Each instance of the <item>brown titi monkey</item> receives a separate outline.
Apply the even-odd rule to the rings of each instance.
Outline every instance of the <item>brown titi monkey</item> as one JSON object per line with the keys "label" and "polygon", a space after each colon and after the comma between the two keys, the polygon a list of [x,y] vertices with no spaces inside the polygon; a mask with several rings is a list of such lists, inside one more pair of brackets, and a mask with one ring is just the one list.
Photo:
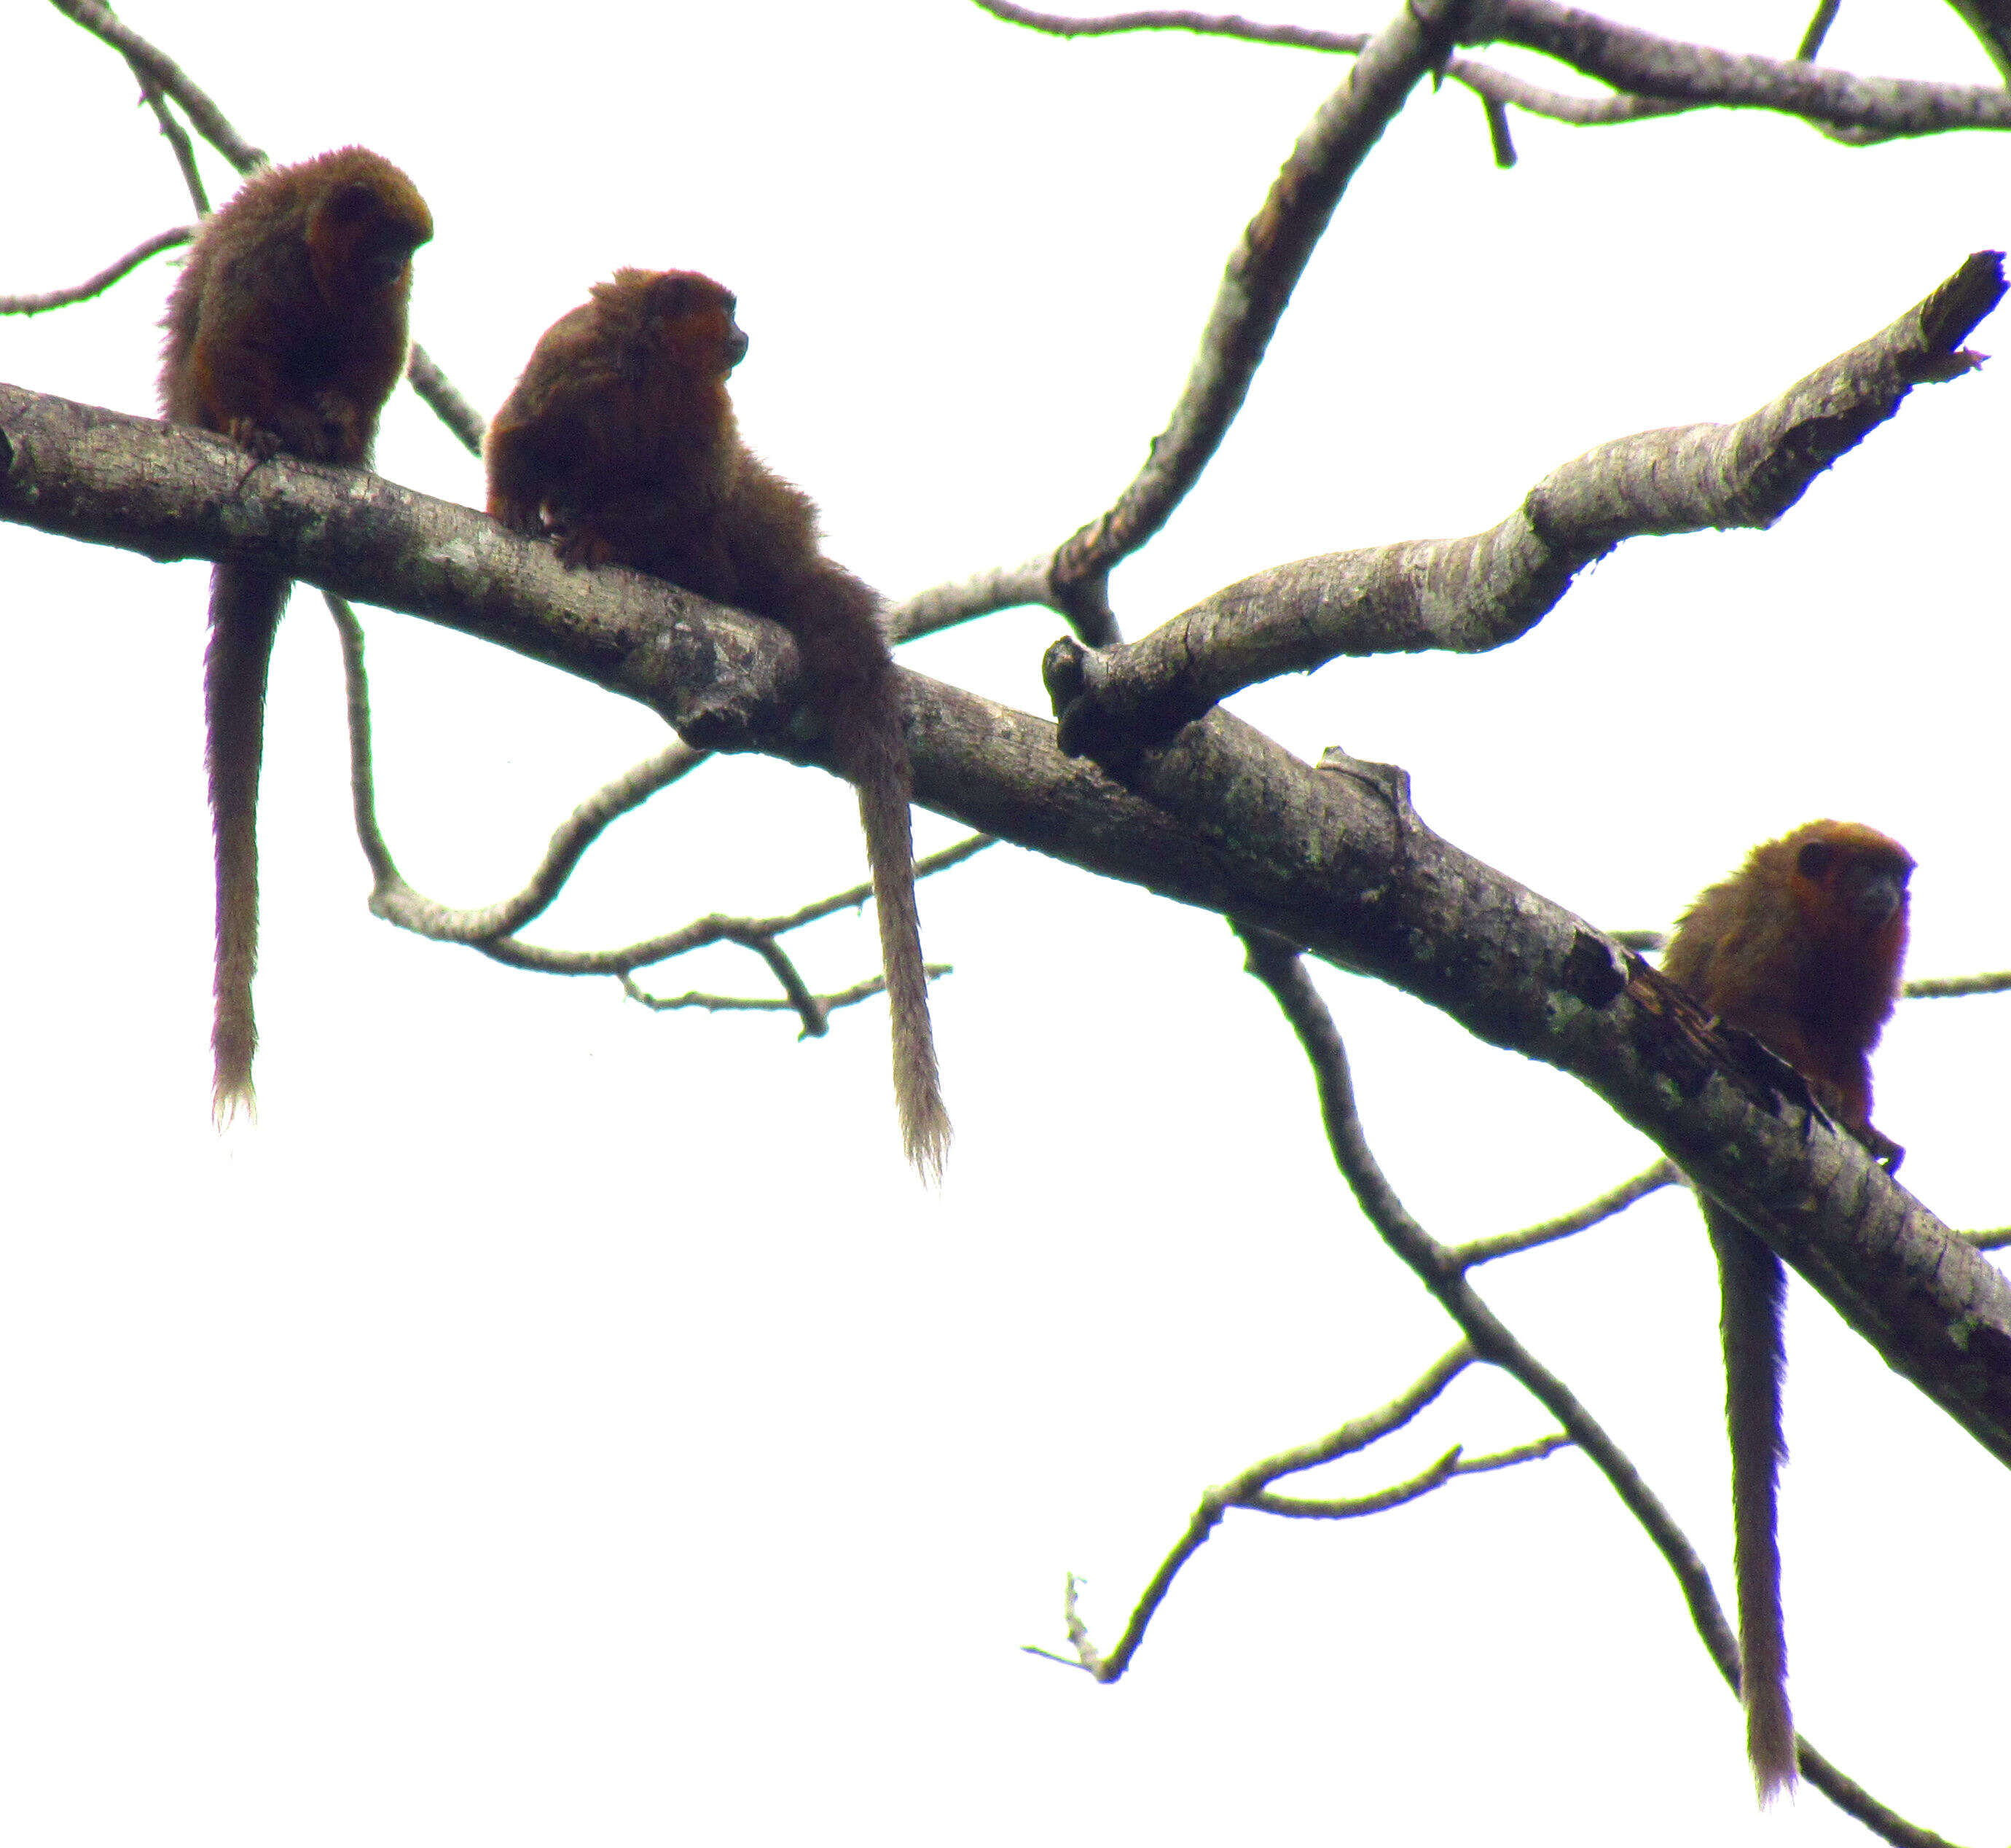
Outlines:
{"label": "brown titi monkey", "polygon": [[697,272],[623,269],[546,331],[487,436],[488,511],[519,532],[551,534],[568,564],[617,563],[652,573],[708,598],[781,623],[797,641],[814,707],[828,729],[839,770],[856,787],[872,876],[892,1026],[894,1086],[906,1154],[925,1179],[939,1178],[951,1130],[939,1089],[914,892],[910,811],[912,778],[891,653],[881,625],[879,595],[822,554],[813,501],[755,458],[739,437],[726,381],[749,344],[735,319],[735,297]]}
{"label": "brown titi monkey", "polygon": [[[406,366],[411,253],[433,235],[430,212],[405,173],[370,150],[351,146],[255,175],[201,227],[169,301],[160,395],[168,418],[223,433],[258,461],[279,453],[351,465],[368,461],[380,411]],[[251,1068],[257,1036],[251,992],[257,956],[258,890],[255,825],[268,668],[277,623],[292,586],[286,575],[252,560],[230,560],[214,567],[205,682],[208,790],[213,821],[217,900],[212,1036],[214,1115],[220,1127],[240,1105],[254,1109]]]}
{"label": "brown titi monkey", "polygon": [[[1895,1008],[1908,930],[1908,881],[1915,863],[1900,845],[1865,825],[1823,820],[1754,849],[1739,872],[1704,891],[1679,924],[1663,959],[1664,970],[1724,1024],[1748,1031],[1796,1070],[1824,1109],[1881,1155],[1897,1152],[1870,1125],[1872,1091],[1868,1056]],[[1703,1208],[1720,1270],[1735,1523],[1735,1564],[1749,1755],[1762,1803],[1795,1782],[1796,1739],[1787,1694],[1777,1527],[1778,1465],[1786,1454],[1781,1433],[1782,1263],[1766,1244],[1707,1198]]]}

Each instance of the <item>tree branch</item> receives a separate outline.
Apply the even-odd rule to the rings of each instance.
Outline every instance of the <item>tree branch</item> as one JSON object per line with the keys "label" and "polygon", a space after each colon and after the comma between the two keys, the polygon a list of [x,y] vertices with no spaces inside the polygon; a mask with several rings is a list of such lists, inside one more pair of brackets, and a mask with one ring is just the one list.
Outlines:
{"label": "tree branch", "polygon": [[1232,255],[1186,386],[1165,429],[1152,441],[1148,462],[1111,507],[1065,542],[1055,555],[1052,579],[1065,606],[1086,586],[1101,596],[1111,569],[1159,531],[1211,461],[1239,409],[1290,296],[1350,180],[1418,83],[1443,60],[1468,9],[1469,0],[1440,0],[1428,14],[1418,0],[1409,2],[1363,49],[1344,82],[1326,100],[1302,134]]}
{"label": "tree branch", "polygon": [[[1477,1355],[1508,1373],[1547,1410],[1601,1472],[1663,1554],[1679,1582],[1698,1633],[1735,1697],[1739,1686],[1739,1650],[1700,1558],[1632,1463],[1567,1387],[1528,1351],[1471,1288],[1454,1252],[1440,1244],[1409,1215],[1369,1148],[1357,1115],[1345,1047],[1300,957],[1288,945],[1265,933],[1244,931],[1251,971],[1272,991],[1314,1067],[1328,1138],[1337,1166],[1364,1214],[1390,1248],[1411,1268],[1460,1328]],[[1948,1848],[1942,1838],[1911,1823],[1875,1800],[1798,1735],[1801,1774],[1839,1807],[1888,1840],[1909,1848]]]}
{"label": "tree branch", "polygon": [[215,102],[173,59],[126,25],[98,0],[50,0],[55,9],[119,52],[144,82],[150,80],[181,108],[197,130],[241,173],[248,173],[269,162],[267,153],[244,140]]}
{"label": "tree branch", "polygon": [[101,294],[150,258],[164,251],[188,243],[194,234],[194,226],[183,226],[159,232],[80,283],[40,294],[8,296],[0,294],[0,315],[16,315],[26,316],[80,303]]}
{"label": "tree branch", "polygon": [[1509,43],[1543,53],[1620,91],[1684,104],[1764,109],[1876,139],[1963,130],[2011,128],[2011,92],[2004,89],[1857,76],[1803,61],[1728,53],[1708,46],[1669,39],[1547,0],[1484,0],[1462,44]]}
{"label": "tree branch", "polygon": [[[1647,33],[1544,0],[1484,0],[1459,37],[1461,45],[1511,44],[1549,55],[1621,93],[1608,98],[1575,98],[1539,88],[1486,65],[1455,58],[1443,73],[1492,101],[1580,126],[1643,119],[1707,107],[1745,108],[1787,114],[1837,132],[1838,139],[1869,141],[1960,130],[2011,128],[2011,96],[1995,88],[1855,76],[1810,66],[1810,50],[1795,61],[1741,56]],[[980,7],[1002,20],[1058,37],[1095,36],[1144,30],[1175,30],[1329,53],[1359,52],[1367,36],[1258,23],[1237,16],[1159,8],[1073,18],[998,0],[974,0]],[[1951,0],[2010,77],[2011,12],[2002,0]]]}
{"label": "tree branch", "polygon": [[[1434,835],[1414,811],[1403,773],[1329,752],[1317,771],[1251,727],[1217,710],[1138,758],[1124,784],[1059,753],[1053,726],[956,688],[898,671],[919,801],[974,828],[1171,898],[1246,920],[1439,1007],[1483,1040],[1554,1065],[1591,1088],[1796,1266],[1883,1355],[2000,1458],[2011,1460],[2011,1284],[1800,1098],[1781,1094],[1781,1066],[1723,1034],[1648,967],[1587,924]],[[651,707],[696,746],[746,750],[829,766],[830,744],[803,729],[800,663],[787,632],[632,571],[565,569],[551,551],[478,515],[357,472],[277,458],[246,475],[242,454],[212,435],[0,386],[0,518],[157,557],[258,557],[327,590],[413,613],[559,668]]]}
{"label": "tree branch", "polygon": [[1673,1163],[1662,1159],[1641,1173],[1571,1212],[1525,1229],[1471,1241],[1451,1249],[1450,1260],[1463,1270],[1571,1236],[1614,1216],[1653,1193],[1667,1187],[1682,1184],[1682,1175]]}
{"label": "tree branch", "polygon": [[1054,645],[1046,664],[1066,750],[1109,761],[1166,737],[1235,691],[1287,672],[1309,671],[1338,656],[1418,651],[1486,652],[1522,637],[1559,602],[1579,572],[1630,536],[1772,525],[1836,459],[1896,411],[1915,384],[1957,377],[1981,362],[1960,344],[2005,294],[2001,254],[1973,255],[1949,279],[1888,328],[1803,379],[1772,402],[1734,424],[1698,424],[1640,433],[1601,445],[1552,472],[1496,527],[1463,539],[1405,542],[1300,560],[1230,585],[1137,641],[1088,653],[1066,638]]}

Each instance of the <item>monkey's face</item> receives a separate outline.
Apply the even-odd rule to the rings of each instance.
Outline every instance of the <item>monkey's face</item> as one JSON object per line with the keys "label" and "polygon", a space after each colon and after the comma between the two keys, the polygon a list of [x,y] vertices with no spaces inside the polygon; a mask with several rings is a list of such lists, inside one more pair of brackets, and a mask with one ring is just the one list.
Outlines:
{"label": "monkey's face", "polygon": [[735,319],[737,297],[718,283],[697,272],[673,271],[658,275],[650,284],[650,310],[657,325],[664,351],[673,365],[686,372],[713,375],[724,379],[745,356],[749,341]]}
{"label": "monkey's face", "polygon": [[1804,842],[1796,851],[1795,879],[1807,888],[1805,910],[1813,914],[1827,916],[1838,925],[1869,939],[1906,928],[1909,883],[1914,862],[1898,844],[1868,828],[1845,824],[1835,831]]}
{"label": "monkey's face", "polygon": [[359,301],[378,294],[389,285],[408,283],[408,267],[413,251],[433,235],[430,214],[424,203],[400,176],[396,187],[386,179],[357,180],[335,186],[318,201],[309,216],[307,236],[316,283],[329,301]]}

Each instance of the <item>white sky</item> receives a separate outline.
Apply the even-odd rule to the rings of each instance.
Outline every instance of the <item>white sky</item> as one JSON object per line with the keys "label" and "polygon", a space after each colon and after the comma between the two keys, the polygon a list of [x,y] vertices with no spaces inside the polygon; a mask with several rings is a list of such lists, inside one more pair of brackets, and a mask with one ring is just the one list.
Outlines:
{"label": "white sky", "polygon": [[[1766,1841],[1869,1839],[1814,1794],[1755,1814],[1738,1719],[1646,1541],[1581,1458],[1460,1483],[1402,1512],[1337,1527],[1231,1517],[1172,1595],[1130,1676],[1112,1688],[1017,1652],[1060,1645],[1064,1572],[1086,1575],[1086,1612],[1112,1639],[1201,1490],[1407,1385],[1454,1337],[1344,1198],[1283,1023],[1211,918],[1002,847],[924,891],[947,1091],[958,1124],[938,1198],[900,1165],[876,1005],[800,1045],[783,1017],[648,1017],[610,985],[502,970],[372,920],[348,822],[331,630],[304,594],[285,625],[267,762],[257,1129],[218,1140],[207,1123],[208,840],[199,769],[205,568],[87,550],[1,525],[14,900],[1,915],[16,1086],[0,1241],[0,1839],[205,1844]],[[1345,67],[1303,54],[1171,36],[1062,44],[998,24],[961,2],[476,9],[348,0],[338,30],[246,0],[137,0],[126,8],[253,139],[293,159],[344,141],[408,169],[440,228],[420,256],[415,332],[485,411],[543,327],[621,263],[711,270],[739,291],[753,354],[735,379],[753,443],[825,507],[833,552],[892,596],[1064,536],[1106,504],[1142,458],[1184,375],[1224,258],[1307,117]],[[1249,569],[1312,552],[1491,523],[1549,467],[1646,426],[1742,415],[2006,240],[2011,142],[1956,138],[1856,151],[1759,116],[1580,130],[1515,119],[1522,165],[1490,164],[1469,95],[1421,94],[1347,196],[1223,453],[1164,536],[1115,583],[1133,635]],[[1340,664],[1237,708],[1294,748],[1407,766],[1424,817],[1461,845],[1611,927],[1661,925],[1756,840],[1822,814],[1861,819],[1920,860],[1913,967],[1919,974],[2011,963],[2002,803],[2009,361],[1927,390],[1821,481],[1774,532],[1633,542],[1496,656]],[[1803,1729],[1878,1796],[1955,1841],[2002,1840],[2011,1483],[1803,1288],[1792,1314],[1786,1594]],[[422,623],[368,616],[383,815],[418,885],[450,903],[514,891],[571,806],[664,741],[642,709]],[[1728,1523],[1708,1251],[1685,1199],[1480,1274],[1482,1289],[1618,1436],[1729,1586]],[[1653,1152],[1571,1082],[1482,1045],[1404,997],[1326,974],[1379,1155],[1410,1205],[1443,1237],[1504,1229],[1575,1205]],[[844,790],[794,769],[723,762],[616,828],[530,935],[570,945],[626,941],[709,910],[781,909],[857,878]],[[49,9],[0,21],[15,176],[0,292],[77,280],[187,212],[177,174],[110,54]],[[1910,1146],[1906,1178],[1956,1224],[2009,1219],[2000,1052],[2011,999],[1911,1004],[1878,1060],[1880,1116]],[[0,328],[0,377],[132,411],[153,408],[158,261],[96,304]],[[1828,55],[1857,70],[1990,82],[1945,5],[1853,0]],[[1473,1374],[1333,1491],[1549,1428],[1516,1390]],[[1036,710],[1039,652],[1059,630],[1017,611],[909,652],[911,665]],[[478,467],[408,393],[393,401],[379,463],[396,479],[479,503]],[[1792,51],[1803,5],[1635,5],[1627,16],[1732,47]],[[870,969],[870,924],[828,925],[800,947],[813,979],[838,987]],[[660,973],[664,988],[760,990],[758,967],[724,952]],[[1308,23],[1372,27],[1384,9],[1301,5]]]}

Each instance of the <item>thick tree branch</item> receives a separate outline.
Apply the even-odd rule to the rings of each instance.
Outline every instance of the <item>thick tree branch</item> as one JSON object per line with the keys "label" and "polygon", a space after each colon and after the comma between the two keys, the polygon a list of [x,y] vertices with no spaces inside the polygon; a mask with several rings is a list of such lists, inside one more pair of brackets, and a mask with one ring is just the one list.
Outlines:
{"label": "thick tree branch", "polygon": [[1287,672],[1308,671],[1337,656],[1426,650],[1482,653],[1520,638],[1557,604],[1579,572],[1629,536],[1770,525],[1793,505],[1820,473],[1898,409],[1915,384],[1956,377],[1980,362],[1961,343],[2005,293],[2001,254],[1973,255],[1951,278],[1888,328],[1799,381],[1774,401],[1734,424],[1700,424],[1645,433],[1603,444],[1558,468],[1531,490],[1515,511],[1486,532],[1455,539],[1406,542],[1305,559],[1272,568],[1226,587],[1137,641],[1088,653],[1066,639],[1051,649],[1048,666],[1066,749],[1108,760],[1168,735],[1233,692]]}
{"label": "thick tree branch", "polygon": [[[977,829],[1172,898],[1246,920],[1440,1008],[1484,1041],[1553,1064],[1589,1086],[1781,1252],[1889,1360],[1999,1457],[2011,1461],[2011,1284],[1801,1100],[1780,1094],[1780,1066],[1722,1035],[1646,964],[1586,923],[1436,837],[1415,814],[1403,774],[1330,752],[1316,771],[1256,730],[1218,710],[1140,757],[1125,786],[1059,754],[1051,725],[906,671],[899,675],[919,801]],[[326,589],[415,614],[544,661],[653,707],[697,746],[761,750],[796,761],[824,761],[828,746],[790,723],[801,702],[796,651],[784,631],[619,568],[568,571],[547,546],[518,538],[483,516],[361,473],[278,458],[246,475],[242,454],[210,435],[0,386],[0,518],[161,558],[258,555]]]}

